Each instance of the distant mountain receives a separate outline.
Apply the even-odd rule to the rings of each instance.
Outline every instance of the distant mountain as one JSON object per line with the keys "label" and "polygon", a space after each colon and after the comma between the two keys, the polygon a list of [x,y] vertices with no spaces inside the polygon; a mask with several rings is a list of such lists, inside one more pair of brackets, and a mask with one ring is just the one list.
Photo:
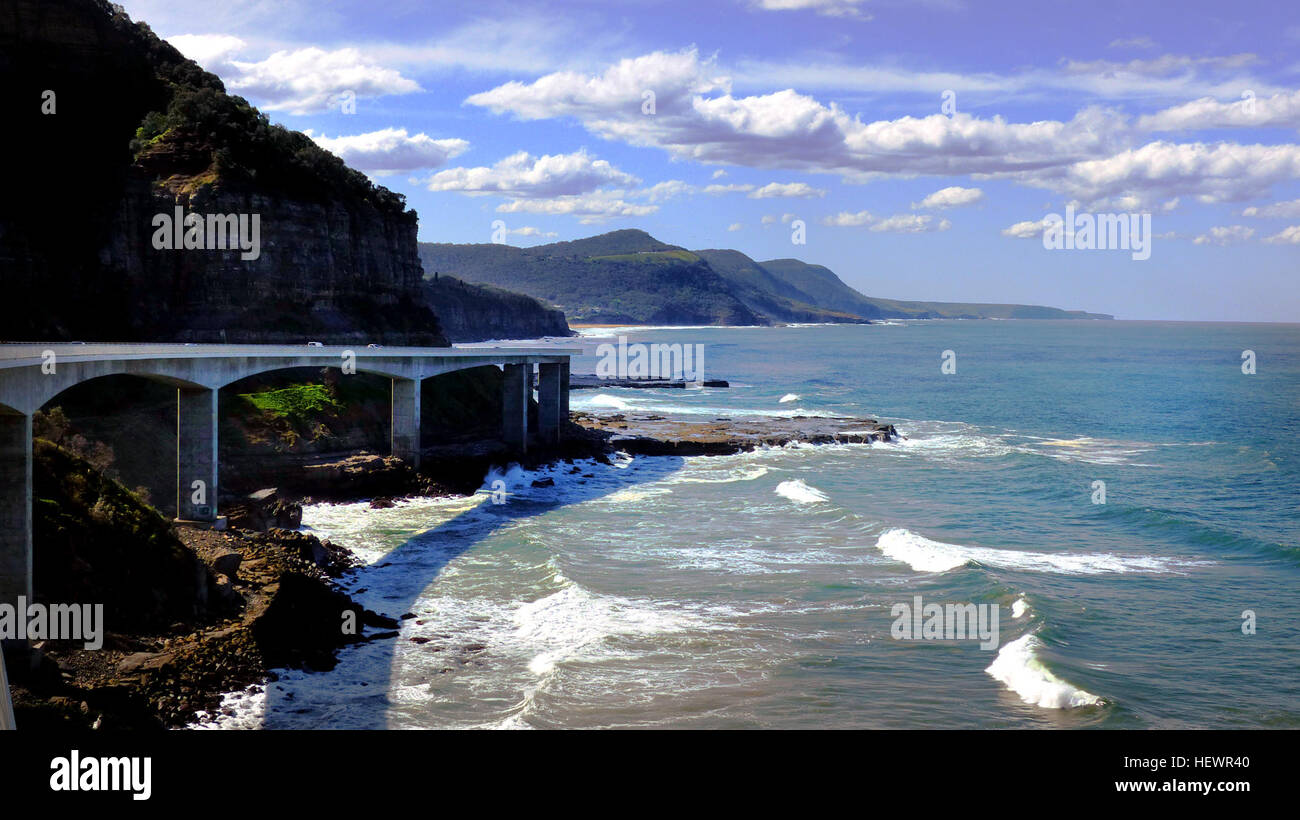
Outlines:
{"label": "distant mountain", "polygon": [[571,322],[649,324],[769,324],[775,322],[835,322],[858,323],[885,318],[1114,318],[1108,315],[1028,305],[905,301],[867,297],[845,284],[831,269],[794,259],[780,259],[758,262],[737,250],[713,249],[694,251],[665,243],[640,230],[620,230],[592,237],[526,248],[497,244],[420,244],[420,255],[427,277],[436,271],[466,280],[521,292],[556,305]]}
{"label": "distant mountain", "polygon": [[420,257],[427,275],[446,274],[471,282],[505,288],[539,298],[563,310],[569,322],[649,324],[707,324],[736,325],[769,324],[769,320],[753,311],[735,294],[733,285],[714,271],[707,262],[691,252],[662,243],[642,231],[624,230],[585,239],[524,249],[500,244],[420,244]]}
{"label": "distant mountain", "polygon": [[772,275],[808,294],[817,305],[870,318],[953,318],[976,319],[980,318],[1053,319],[1114,319],[1113,315],[1064,310],[1052,307],[1016,304],[909,301],[867,297],[843,283],[835,273],[823,266],[809,264],[796,259],[785,258],[758,263]]}

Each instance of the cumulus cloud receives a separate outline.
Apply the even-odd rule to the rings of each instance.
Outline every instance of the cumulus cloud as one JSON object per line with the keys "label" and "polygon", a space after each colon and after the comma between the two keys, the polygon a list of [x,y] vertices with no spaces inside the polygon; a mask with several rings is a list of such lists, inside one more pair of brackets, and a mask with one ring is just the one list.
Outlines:
{"label": "cumulus cloud", "polygon": [[332,137],[313,133],[309,130],[305,132],[320,146],[343,159],[351,167],[379,175],[440,167],[469,148],[469,142],[462,139],[434,139],[423,133],[411,135],[404,129],[389,128],[355,135]]}
{"label": "cumulus cloud", "polygon": [[555,232],[543,232],[538,228],[531,226],[523,226],[518,228],[508,229],[506,233],[520,236],[553,238],[559,235]]}
{"label": "cumulus cloud", "polygon": [[1240,225],[1231,226],[1224,226],[1212,227],[1208,233],[1199,235],[1193,239],[1193,243],[1197,245],[1213,244],[1223,246],[1243,242],[1252,238],[1256,229]]}
{"label": "cumulus cloud", "polygon": [[1182,195],[1194,196],[1201,202],[1237,201],[1267,196],[1274,184],[1300,177],[1300,144],[1275,145],[1222,143],[1177,143],[1157,141],[1101,159],[1079,161],[1065,168],[1014,175],[1020,182],[1061,192],[1085,203],[1096,203],[1119,197],[1131,197],[1130,204],[1149,204]]}
{"label": "cumulus cloud", "polygon": [[[833,102],[828,104],[790,89],[749,96],[733,96],[729,81],[693,49],[676,53],[658,52],[617,62],[601,73],[555,72],[528,83],[513,81],[469,97],[466,103],[525,120],[572,117],[598,137],[666,150],[673,158],[747,167],[796,169],[858,176],[874,174],[962,174],[1036,170],[1109,154],[1127,144],[1117,138],[1124,132],[1124,116],[1099,108],[1086,108],[1068,122],[1009,123],[1001,118],[981,119],[962,112],[950,118],[941,114],[864,123]],[[653,117],[641,113],[642,91],[654,90],[657,108]]]}
{"label": "cumulus cloud", "polygon": [[718,179],[727,176],[727,172],[723,169],[718,169],[713,172],[711,179]]}
{"label": "cumulus cloud", "polygon": [[419,84],[396,70],[379,65],[353,47],[328,51],[314,46],[278,51],[259,61],[240,60],[235,57],[246,49],[246,43],[238,38],[225,35],[179,35],[169,40],[179,51],[222,78],[229,92],[247,97],[264,110],[304,114],[313,113],[340,106],[342,95],[349,92],[357,99],[387,95],[412,93],[421,90]]}
{"label": "cumulus cloud", "polygon": [[497,206],[496,211],[503,213],[524,213],[574,216],[583,224],[597,224],[616,218],[647,216],[656,212],[659,206],[630,203],[623,198],[623,191],[597,191],[587,194],[558,196],[545,199],[515,199]]}
{"label": "cumulus cloud", "polygon": [[705,193],[711,195],[720,195],[730,193],[753,191],[756,186],[749,184],[710,184],[703,189]]}
{"label": "cumulus cloud", "polygon": [[805,198],[824,197],[828,191],[821,189],[817,189],[803,182],[783,183],[774,182],[751,191],[748,196],[753,199],[776,198]]}
{"label": "cumulus cloud", "polygon": [[1235,100],[1220,102],[1210,96],[1137,118],[1137,128],[1148,131],[1174,131],[1238,127],[1249,128],[1272,127],[1300,128],[1300,91],[1257,98],[1253,93],[1247,92]]}
{"label": "cumulus cloud", "polygon": [[1242,216],[1249,217],[1272,218],[1300,218],[1300,199],[1278,202],[1263,206],[1252,206],[1245,208],[1242,212]]}
{"label": "cumulus cloud", "polygon": [[972,204],[983,199],[984,195],[983,191],[977,188],[968,188],[956,186],[951,186],[939,190],[927,196],[919,203],[913,203],[912,208],[917,209],[950,208]]}
{"label": "cumulus cloud", "polygon": [[428,181],[428,189],[434,191],[457,191],[469,194],[498,194],[524,199],[571,196],[588,193],[607,185],[636,185],[639,180],[582,149],[573,153],[536,157],[525,151],[518,152],[503,159],[490,167],[459,167],[437,172]]}
{"label": "cumulus cloud", "polygon": [[734,232],[739,231],[743,229],[743,223],[733,223],[728,226],[727,230],[730,232]]}
{"label": "cumulus cloud", "polygon": [[1039,238],[1048,226],[1048,220],[1043,219],[1035,221],[1023,221],[1016,223],[1001,231],[1001,235],[1013,238]]}
{"label": "cumulus cloud", "polygon": [[1268,237],[1263,241],[1273,244],[1300,244],[1300,225],[1295,225],[1286,228],[1274,235]]}
{"label": "cumulus cloud", "polygon": [[946,219],[935,221],[931,215],[899,214],[874,223],[868,229],[873,232],[908,233],[917,233],[939,231],[945,231],[951,228],[951,222]]}

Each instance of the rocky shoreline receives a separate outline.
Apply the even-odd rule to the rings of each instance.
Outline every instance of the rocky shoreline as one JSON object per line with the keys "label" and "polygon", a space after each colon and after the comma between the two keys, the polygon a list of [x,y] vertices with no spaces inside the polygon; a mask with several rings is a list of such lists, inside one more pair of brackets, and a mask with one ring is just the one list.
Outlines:
{"label": "rocky shoreline", "polygon": [[[893,426],[870,419],[835,417],[685,420],[644,413],[597,415],[575,412],[561,444],[534,449],[521,459],[492,442],[460,442],[426,450],[419,472],[398,459],[365,453],[305,460],[280,475],[280,484],[224,503],[228,526],[225,531],[177,524],[171,529],[210,573],[205,613],[162,629],[109,633],[102,649],[91,651],[76,643],[50,641],[7,652],[17,722],[24,728],[164,729],[188,726],[199,713],[218,715],[224,693],[275,680],[277,668],[332,669],[339,649],[357,642],[396,638],[402,613],[378,613],[366,610],[342,592],[337,580],[360,564],[348,549],[300,531],[302,505],[323,501],[339,503],[369,500],[372,507],[390,507],[400,498],[473,494],[490,468],[516,463],[531,469],[561,460],[590,459],[607,462],[616,451],[649,456],[728,455],[773,445],[888,442],[899,436]],[[357,625],[351,634],[339,627],[350,620]]]}

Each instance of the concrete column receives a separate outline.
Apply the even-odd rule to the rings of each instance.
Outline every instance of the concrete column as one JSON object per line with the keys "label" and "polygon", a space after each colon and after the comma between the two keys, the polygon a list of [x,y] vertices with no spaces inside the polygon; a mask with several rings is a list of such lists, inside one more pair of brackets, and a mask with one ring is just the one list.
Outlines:
{"label": "concrete column", "polygon": [[0,602],[16,606],[19,595],[32,601],[32,422],[30,414],[0,414]]}
{"label": "concrete column", "polygon": [[421,416],[421,379],[392,379],[391,417],[391,443],[392,455],[408,462],[415,468],[419,467],[421,446],[420,432]]}
{"label": "concrete column", "polygon": [[538,430],[541,440],[547,443],[555,443],[559,441],[564,424],[567,419],[567,408],[564,407],[566,395],[567,372],[568,366],[560,363],[540,363],[538,367]]}
{"label": "concrete column", "polygon": [[205,388],[195,389],[179,388],[178,392],[177,457],[177,517],[182,520],[199,521],[213,521],[217,520],[218,464],[217,450],[218,390]]}
{"label": "concrete column", "polygon": [[504,366],[502,393],[503,423],[502,432],[503,441],[511,448],[522,452],[526,450],[528,433],[528,414],[529,400],[532,390],[532,365],[508,364]]}

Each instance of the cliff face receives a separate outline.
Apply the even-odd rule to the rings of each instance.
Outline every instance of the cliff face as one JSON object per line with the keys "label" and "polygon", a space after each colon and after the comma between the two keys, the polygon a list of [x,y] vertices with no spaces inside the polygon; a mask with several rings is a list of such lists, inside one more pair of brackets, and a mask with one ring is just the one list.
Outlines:
{"label": "cliff face", "polygon": [[454,342],[463,342],[573,335],[561,310],[548,307],[538,300],[524,295],[489,287],[469,284],[450,276],[440,276],[437,280],[427,279],[424,286],[427,300],[439,317],[444,333]]}
{"label": "cliff face", "polygon": [[[398,195],[374,185],[303,136],[275,126],[240,98],[225,95],[221,82],[103,0],[8,0],[0,17],[0,73],[15,102],[12,190],[18,195],[0,198],[0,276],[9,297],[0,301],[0,338],[7,340],[76,340],[378,343],[436,345],[447,343],[421,292],[422,271],[416,244],[417,217]],[[253,258],[237,249],[156,249],[157,215],[172,217],[178,205],[188,213],[258,216],[260,254]]]}

